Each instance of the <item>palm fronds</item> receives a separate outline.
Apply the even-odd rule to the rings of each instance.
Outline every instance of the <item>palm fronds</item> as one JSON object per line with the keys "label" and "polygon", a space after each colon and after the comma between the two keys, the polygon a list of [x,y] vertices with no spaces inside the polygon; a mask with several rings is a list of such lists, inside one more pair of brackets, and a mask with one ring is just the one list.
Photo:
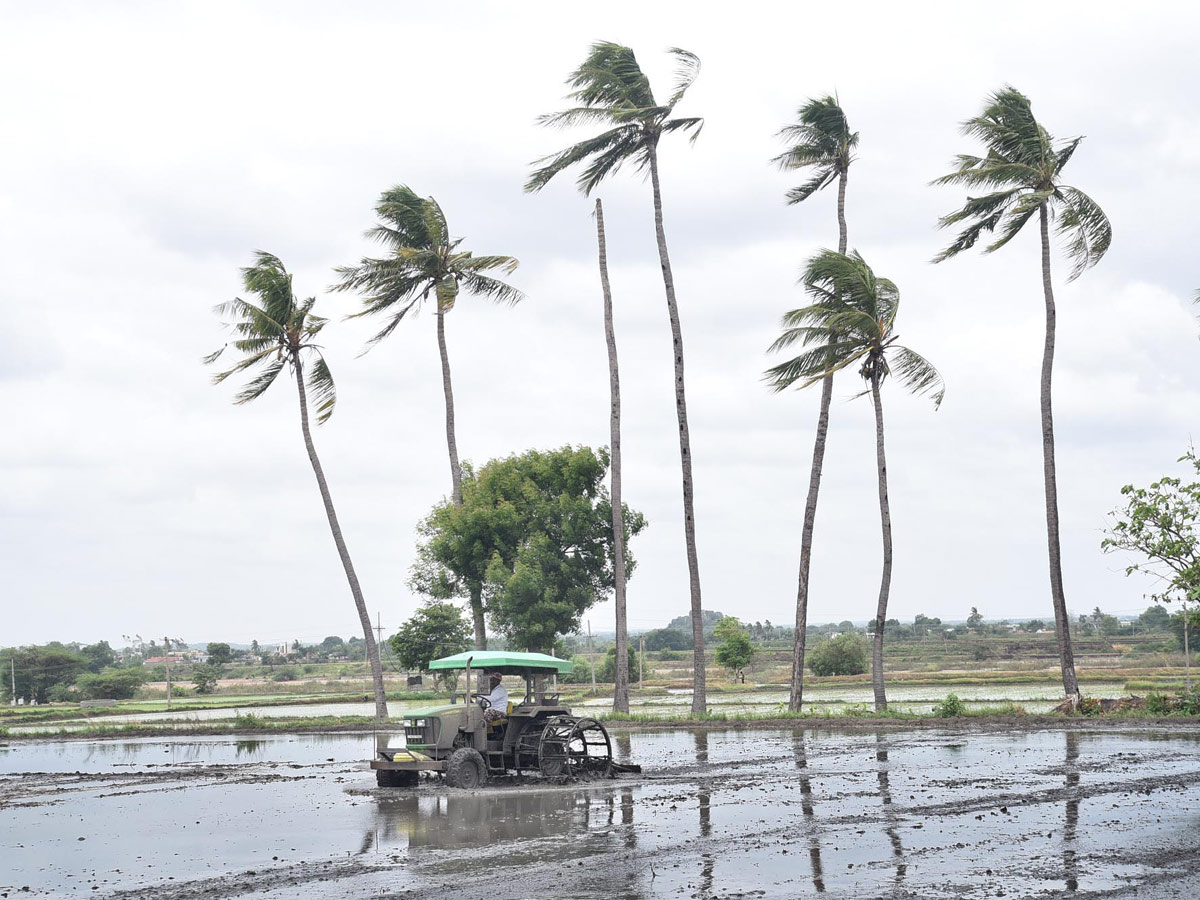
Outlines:
{"label": "palm fronds", "polygon": [[789,142],[789,147],[785,152],[773,158],[772,162],[785,171],[813,169],[814,173],[808,181],[789,190],[786,195],[789,204],[799,203],[830,184],[849,168],[859,140],[858,132],[851,132],[844,112],[835,97],[828,96],[810,100],[797,111],[797,122],[781,128],[777,136]]}
{"label": "palm fronds", "polygon": [[292,277],[277,256],[257,250],[254,264],[242,269],[243,283],[248,293],[257,296],[258,304],[239,298],[216,305],[215,312],[228,320],[225,326],[238,337],[202,360],[206,364],[214,364],[230,348],[242,354],[241,358],[213,376],[214,383],[221,383],[232,376],[250,372],[252,376],[234,396],[234,403],[241,405],[256,399],[268,390],[285,368],[293,371],[303,365],[303,356],[314,353],[318,359],[308,374],[308,383],[317,400],[317,424],[325,422],[333,412],[336,398],[331,374],[318,345],[312,342],[329,321],[312,313],[316,298],[298,301],[293,293]]}
{"label": "palm fronds", "polygon": [[474,256],[470,251],[458,250],[463,239],[451,237],[445,213],[433,197],[423,198],[406,185],[398,185],[383,193],[375,209],[381,221],[365,233],[388,251],[387,257],[363,257],[358,265],[335,268],[339,280],[331,289],[337,291],[354,291],[362,294],[362,308],[349,317],[388,316],[387,324],[368,340],[366,350],[390,335],[401,322],[433,295],[440,312],[450,311],[457,299],[461,285],[470,293],[510,305],[520,301],[525,295],[517,288],[482,273],[493,271],[512,273],[519,264],[514,257],[497,255]]}
{"label": "palm fronds", "polygon": [[676,58],[677,66],[672,95],[664,106],[656,101],[648,79],[640,68],[632,49],[612,42],[599,42],[592,45],[586,59],[568,78],[569,100],[576,104],[568,109],[538,117],[539,124],[555,127],[572,127],[582,125],[605,125],[610,126],[598,134],[535,161],[523,190],[532,193],[538,192],[559,174],[570,168],[582,166],[575,185],[587,196],[605,179],[629,162],[643,172],[649,167],[651,155],[662,134],[684,132],[694,143],[703,127],[703,119],[695,117],[671,118],[674,109],[699,74],[700,62],[694,53],[678,48],[668,51]]}
{"label": "palm fronds", "polygon": [[1041,207],[1056,218],[1056,233],[1063,239],[1067,255],[1074,263],[1070,281],[1101,259],[1111,243],[1111,226],[1100,207],[1078,189],[1058,184],[1059,176],[1083,139],[1079,136],[1057,145],[1048,131],[1034,118],[1029,99],[1009,85],[989,97],[982,113],[962,123],[962,133],[980,141],[987,151],[984,156],[962,155],[955,157],[952,172],[933,180],[933,185],[961,185],[967,188],[988,190],[983,196],[969,197],[963,207],[939,219],[939,228],[967,224],[933,261],[938,263],[974,246],[982,234],[999,231],[999,237],[983,248],[989,254],[1009,243]]}
{"label": "palm fronds", "polygon": [[775,392],[794,386],[802,389],[852,365],[859,364],[859,372],[867,381],[874,377],[884,380],[891,373],[911,393],[931,396],[936,408],[942,401],[945,391],[941,376],[931,364],[913,350],[898,344],[894,329],[899,307],[899,291],[892,281],[877,276],[857,251],[847,255],[824,249],[807,261],[802,277],[804,289],[815,303],[786,313],[782,319],[783,331],[770,347],[772,353],[799,344],[807,349],[798,355],[767,370],[764,377]]}

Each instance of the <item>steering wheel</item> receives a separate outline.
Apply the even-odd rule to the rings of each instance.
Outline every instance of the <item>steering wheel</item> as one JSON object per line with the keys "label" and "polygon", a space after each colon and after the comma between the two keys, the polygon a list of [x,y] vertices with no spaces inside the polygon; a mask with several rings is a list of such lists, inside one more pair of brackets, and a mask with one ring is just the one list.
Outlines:
{"label": "steering wheel", "polygon": [[491,706],[490,702],[487,697],[479,696],[476,701],[480,706],[482,710],[487,711]]}

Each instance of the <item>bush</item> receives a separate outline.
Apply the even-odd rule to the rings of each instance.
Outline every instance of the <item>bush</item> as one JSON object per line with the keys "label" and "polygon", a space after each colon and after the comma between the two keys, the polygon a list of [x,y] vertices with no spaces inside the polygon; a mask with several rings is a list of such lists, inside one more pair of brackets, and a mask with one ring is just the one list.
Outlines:
{"label": "bush", "polygon": [[75,685],[84,699],[128,699],[133,697],[148,678],[147,674],[141,666],[107,669],[98,674],[87,674],[79,676]]}
{"label": "bush", "polygon": [[1170,699],[1167,695],[1156,692],[1150,692],[1146,699],[1146,709],[1150,714],[1160,716],[1169,714],[1171,711],[1171,703]]}
{"label": "bush", "polygon": [[[598,682],[609,683],[615,683],[616,667],[616,650],[615,645],[610,646],[604,658],[596,665],[596,678]],[[644,676],[649,679],[653,674],[648,662],[644,657],[640,658],[634,649],[634,645],[631,641],[627,648],[628,654],[628,671],[630,684],[635,684],[639,681],[640,663],[644,665]]]}
{"label": "bush", "polygon": [[586,656],[576,655],[572,657],[573,668],[569,674],[559,676],[560,683],[575,684],[591,684],[591,671],[589,661]]}
{"label": "bush", "polygon": [[278,682],[293,681],[299,679],[299,674],[297,670],[294,666],[284,666],[276,669],[271,677],[274,682]]}
{"label": "bush", "polygon": [[954,694],[950,692],[937,706],[933,707],[933,715],[944,718],[960,717],[966,714],[967,710],[965,703]]}
{"label": "bush", "polygon": [[59,683],[50,686],[47,692],[48,700],[53,703],[58,702],[73,702],[81,698],[71,685]]}
{"label": "bush", "polygon": [[677,661],[683,658],[683,654],[684,653],[667,648],[660,651],[658,657],[660,661]]}
{"label": "bush", "polygon": [[816,676],[863,674],[868,671],[868,645],[866,640],[860,633],[846,633],[820,644],[808,655],[808,666]]}

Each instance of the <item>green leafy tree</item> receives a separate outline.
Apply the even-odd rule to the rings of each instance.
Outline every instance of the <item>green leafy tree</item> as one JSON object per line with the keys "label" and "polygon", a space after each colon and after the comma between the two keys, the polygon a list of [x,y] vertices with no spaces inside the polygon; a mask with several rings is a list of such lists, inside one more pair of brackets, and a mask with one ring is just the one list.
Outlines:
{"label": "green leafy tree", "polygon": [[1033,619],[1025,623],[1023,627],[1024,630],[1029,633],[1036,633],[1040,631],[1045,627],[1045,623],[1041,620],[1037,619]]}
{"label": "green leafy tree", "polygon": [[[234,340],[203,360],[207,364],[215,363],[230,346],[242,356],[233,366],[213,376],[216,384],[232,376],[253,373],[252,379],[234,396],[236,404],[245,404],[261,396],[286,368],[294,377],[298,393],[302,435],[338,553],[342,563],[363,631],[373,681],[377,719],[383,721],[387,714],[381,662],[365,601],[337,518],[327,481],[313,442],[309,425],[308,392],[313,392],[318,424],[323,424],[333,413],[337,395],[331,373],[316,339],[328,321],[312,313],[315,297],[299,301],[293,292],[291,275],[277,257],[259,250],[255,257],[255,264],[242,270],[245,291],[257,298],[257,304],[240,298],[216,306],[217,313],[233,320],[228,326],[236,336]],[[305,370],[306,359],[313,359],[311,367]]]}
{"label": "green leafy tree", "polygon": [[87,670],[92,673],[98,673],[107,668],[115,666],[118,657],[106,640],[94,644],[82,646],[79,650],[80,655],[87,659]]}
{"label": "green leafy tree", "polygon": [[815,303],[784,315],[785,330],[772,347],[781,350],[798,344],[809,349],[770,371],[783,384],[812,385],[836,371],[855,365],[867,385],[875,410],[878,490],[883,544],[883,562],[873,646],[873,685],[876,710],[886,709],[883,669],[883,644],[892,568],[892,541],[884,437],[884,423],[880,387],[892,375],[911,393],[931,396],[936,409],[945,395],[941,374],[918,353],[898,343],[895,327],[900,297],[894,282],[877,277],[859,253],[847,255],[826,250],[809,259],[803,278],[805,289]]}
{"label": "green leafy tree", "polygon": [[40,703],[49,702],[51,689],[58,685],[71,685],[79,674],[86,670],[89,659],[57,642],[52,642],[46,645],[35,645],[9,650],[4,660],[9,678],[0,678],[5,696],[11,700],[11,683],[15,673],[16,697]]}
{"label": "green leafy tree", "polygon": [[1138,624],[1150,631],[1164,631],[1168,629],[1171,617],[1163,606],[1156,604],[1149,607],[1138,616]]}
{"label": "green leafy tree", "polygon": [[[788,204],[797,204],[836,181],[838,186],[837,217],[839,235],[838,253],[846,253],[848,238],[845,214],[845,201],[849,170],[859,139],[858,133],[850,130],[845,114],[836,98],[828,96],[818,99],[812,99],[799,109],[796,123],[783,127],[778,136],[789,142],[788,149],[773,160],[783,171],[807,171],[812,176],[806,183],[787,191]],[[802,708],[804,663],[807,629],[808,596],[814,526],[827,437],[834,373],[830,371],[820,379],[822,387],[801,539],[789,709],[797,712]],[[768,373],[769,382],[777,393],[793,383]]]}
{"label": "green leafy tree", "polygon": [[745,670],[756,654],[757,649],[752,642],[744,625],[734,617],[726,617],[719,622],[714,630],[714,637],[720,641],[715,654],[716,662],[729,671],[734,680],[745,681]]}
{"label": "green leafy tree", "polygon": [[[444,212],[434,198],[420,198],[411,188],[401,185],[384,192],[376,209],[381,222],[366,233],[388,250],[387,257],[362,259],[358,265],[338,268],[339,281],[334,290],[354,290],[364,294],[364,307],[356,316],[386,316],[387,323],[370,341],[368,347],[389,336],[404,318],[432,297],[436,304],[437,338],[441,363],[446,417],[446,434],[452,478],[452,496],[455,503],[461,500],[461,473],[455,431],[455,417],[451,373],[445,335],[445,317],[454,306],[461,290],[499,303],[514,304],[524,297],[519,290],[487,273],[498,271],[509,274],[519,266],[515,257],[491,255],[479,256],[461,248],[462,238],[452,238]],[[486,649],[486,635],[479,630],[483,622],[476,622],[477,649]]]}
{"label": "green leafy tree", "polygon": [[83,699],[108,699],[119,700],[132,698],[148,679],[148,675],[141,665],[123,668],[110,668],[100,673],[89,673],[81,675],[76,679],[75,685]]}
{"label": "green leafy tree", "polygon": [[966,626],[972,630],[978,630],[982,627],[984,620],[983,616],[976,607],[971,607],[971,612],[966,621]]}
{"label": "green leafy tree", "polygon": [[[477,472],[464,466],[462,504],[440,503],[420,527],[421,540],[411,586],[419,592],[438,599],[467,598],[476,617],[486,614],[511,647],[545,651],[553,647],[558,636],[578,631],[583,613],[613,589],[613,536],[609,494],[603,484],[608,464],[606,451],[566,447],[550,451],[528,451],[521,455],[490,461]],[[625,507],[626,541],[646,526],[642,515]],[[627,576],[635,566],[632,554],[625,555]]]}
{"label": "green leafy tree", "polygon": [[1035,215],[1040,225],[1042,279],[1046,320],[1040,394],[1045,498],[1051,594],[1065,696],[1076,706],[1082,699],[1076,676],[1062,572],[1052,402],[1052,375],[1056,334],[1056,310],[1052,284],[1050,230],[1052,220],[1073,265],[1070,281],[1102,258],[1111,244],[1111,226],[1103,210],[1085,193],[1062,182],[1062,172],[1083,139],[1078,137],[1058,143],[1034,117],[1029,99],[1009,85],[989,97],[983,113],[962,123],[962,132],[984,144],[984,156],[960,155],[954,161],[954,171],[933,182],[987,192],[979,196],[970,196],[962,208],[941,218],[941,227],[965,226],[935,261],[942,261],[972,247],[985,232],[991,236],[999,228],[999,236],[984,248],[989,254],[1009,243]]}
{"label": "green leafy tree", "polygon": [[[471,627],[464,617],[461,608],[453,603],[434,600],[423,604],[388,641],[400,666],[411,671],[429,672],[429,664],[433,660],[465,651],[471,647]],[[434,673],[436,685],[439,673]]]}
{"label": "green leafy tree", "polygon": [[211,642],[207,644],[206,650],[208,657],[208,662],[215,665],[226,665],[232,662],[233,656],[232,649],[228,643],[220,642]]}
{"label": "green leafy tree", "polygon": [[868,643],[860,633],[845,633],[818,644],[809,656],[809,667],[816,676],[848,675],[858,675],[868,671]]}
{"label": "green leafy tree", "polygon": [[192,679],[198,694],[208,694],[213,693],[224,671],[223,666],[209,663],[195,667],[192,673]]}
{"label": "green leafy tree", "polygon": [[576,166],[583,166],[576,183],[585,196],[628,162],[650,176],[656,237],[672,336],[677,420],[680,445],[686,557],[688,562],[694,651],[692,711],[706,711],[705,677],[701,590],[695,534],[692,463],[684,374],[684,349],[673,274],[665,235],[657,148],[663,135],[677,132],[697,138],[704,123],[702,118],[674,116],[675,108],[700,72],[698,56],[676,47],[670,51],[678,63],[674,90],[665,104],[658,101],[631,48],[609,42],[593,43],[586,60],[568,78],[572,108],[540,118],[542,124],[555,127],[590,125],[602,127],[601,133],[537,161],[524,189],[533,193],[542,189],[557,175]]}
{"label": "green leafy tree", "polygon": [[[601,661],[597,664],[596,673],[597,681],[603,683],[614,683],[616,675],[617,663],[617,653],[615,645],[610,645]],[[639,680],[639,676],[643,675],[647,678],[651,677],[653,672],[644,656],[637,653],[631,644],[627,649],[626,664],[631,682]]]}
{"label": "green leafy tree", "polygon": [[647,651],[677,650],[682,651],[691,650],[690,635],[680,630],[669,628],[661,628],[644,633],[644,645]]}

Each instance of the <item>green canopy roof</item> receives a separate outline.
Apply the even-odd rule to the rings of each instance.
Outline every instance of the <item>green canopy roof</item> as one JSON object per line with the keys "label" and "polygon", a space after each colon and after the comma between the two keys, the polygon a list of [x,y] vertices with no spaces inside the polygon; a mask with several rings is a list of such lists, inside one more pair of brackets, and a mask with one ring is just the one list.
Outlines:
{"label": "green canopy roof", "polygon": [[572,671],[573,665],[571,661],[557,658],[546,654],[525,652],[473,650],[431,661],[429,667],[430,671],[465,669],[470,661],[471,668],[480,668],[490,671],[499,671],[505,674],[521,674],[527,671],[536,672],[555,672],[566,675]]}

